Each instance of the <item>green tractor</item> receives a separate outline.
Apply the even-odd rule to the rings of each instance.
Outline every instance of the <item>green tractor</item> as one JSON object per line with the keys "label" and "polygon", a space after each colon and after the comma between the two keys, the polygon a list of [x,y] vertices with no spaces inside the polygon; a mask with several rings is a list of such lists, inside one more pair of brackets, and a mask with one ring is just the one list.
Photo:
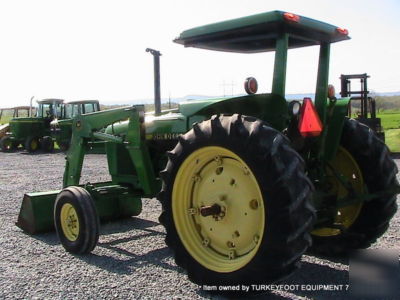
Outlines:
{"label": "green tractor", "polygon": [[[140,214],[142,197],[157,197],[163,206],[159,220],[166,228],[166,243],[172,249],[177,265],[186,270],[190,280],[198,284],[225,285],[267,283],[286,277],[299,267],[300,259],[307,249],[327,255],[345,254],[354,249],[369,247],[387,230],[390,220],[397,210],[396,196],[400,191],[396,177],[397,169],[387,147],[367,126],[347,117],[349,98],[337,99],[328,90],[330,44],[349,39],[347,30],[291,13],[275,11],[194,28],[184,32],[174,41],[187,47],[243,53],[275,51],[272,92],[267,94],[257,94],[257,81],[249,77],[245,83],[246,96],[183,102],[176,110],[160,111],[159,89],[156,83],[156,112],[146,115],[142,105],[81,115],[74,118],[71,145],[67,157],[62,190],[25,194],[17,225],[31,234],[55,228],[62,245],[68,252],[80,254],[91,252],[99,241],[99,221]],[[288,49],[316,45],[320,48],[315,98],[289,102],[285,100],[285,77]],[[80,184],[82,165],[89,142],[94,139],[105,140],[111,182]],[[148,49],[155,57],[155,83],[159,82],[159,51]]]}
{"label": "green tractor", "polygon": [[[8,119],[11,115],[11,114],[7,114],[7,111],[12,112],[12,117],[12,118],[16,118],[25,116],[28,117],[31,115],[32,107],[30,106],[16,106],[18,107],[6,108],[0,108],[0,139],[6,135],[9,130],[10,124],[9,126]],[[8,146],[9,147],[13,145],[6,145],[6,147]],[[0,147],[1,149],[1,144]]]}
{"label": "green tractor", "polygon": [[14,151],[20,144],[29,152],[35,152],[40,148],[46,152],[51,152],[54,148],[54,141],[57,142],[61,150],[67,150],[70,140],[72,132],[71,126],[73,117],[79,114],[95,112],[100,110],[99,102],[96,100],[87,100],[72,102],[66,102],[61,99],[46,99],[37,101],[38,105],[35,117],[27,117],[23,118],[16,116],[10,121],[8,131],[0,141],[0,149],[5,152]]}
{"label": "green tractor", "polygon": [[72,101],[64,102],[64,108],[60,118],[51,122],[52,135],[57,143],[60,149],[64,151],[68,150],[72,134],[72,121],[75,116],[82,114],[92,113],[100,110],[100,106],[99,101],[95,100],[81,100],[77,101]]}
{"label": "green tractor", "polygon": [[63,100],[59,99],[46,99],[42,100],[37,100],[38,106],[35,117],[13,118],[10,122],[10,130],[0,141],[0,147],[2,151],[6,152],[15,150],[20,144],[29,152],[35,152],[41,147],[44,151],[51,152],[54,148],[54,144],[51,135],[50,124],[52,121],[60,116],[63,105]]}

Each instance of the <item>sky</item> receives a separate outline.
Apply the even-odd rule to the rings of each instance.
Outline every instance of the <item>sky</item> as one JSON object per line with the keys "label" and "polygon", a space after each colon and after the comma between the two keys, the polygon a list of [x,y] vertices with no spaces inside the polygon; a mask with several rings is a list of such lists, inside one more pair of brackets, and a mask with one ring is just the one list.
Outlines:
{"label": "sky", "polygon": [[[334,1],[322,0],[254,0],[250,1],[236,0],[193,1],[167,0],[139,1],[129,0],[64,0],[0,0],[0,107],[28,105],[30,98],[62,98],[68,100],[97,99],[104,103],[133,102],[153,98],[153,65],[152,56],[144,51],[148,47],[161,51],[161,98],[176,98],[188,95],[202,95],[217,96],[243,93],[243,83],[246,77],[255,76],[259,83],[259,92],[271,92],[274,53],[248,54],[237,54],[187,48],[172,42],[182,31],[198,26],[273,10],[288,11],[348,29],[351,40],[333,44],[331,48],[330,82],[340,89],[339,74],[366,73],[371,75],[369,82],[370,89],[377,92],[389,92],[400,91],[400,0],[338,0]],[[289,51],[286,93],[313,93],[315,89],[318,47],[309,47]]]}

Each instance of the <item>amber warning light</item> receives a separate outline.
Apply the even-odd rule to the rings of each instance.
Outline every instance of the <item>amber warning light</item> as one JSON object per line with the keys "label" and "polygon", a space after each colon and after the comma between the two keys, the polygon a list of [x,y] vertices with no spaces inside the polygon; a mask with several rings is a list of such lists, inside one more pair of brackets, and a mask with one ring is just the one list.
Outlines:
{"label": "amber warning light", "polygon": [[348,35],[348,30],[344,28],[338,28],[336,29],[340,34],[347,35]]}
{"label": "amber warning light", "polygon": [[297,22],[299,22],[300,18],[301,17],[292,13],[286,12],[283,15],[284,19],[288,21]]}
{"label": "amber warning light", "polygon": [[304,98],[300,113],[300,117],[298,129],[302,137],[315,137],[320,135],[322,131],[323,126],[321,121],[315,108],[312,102],[311,98]]}

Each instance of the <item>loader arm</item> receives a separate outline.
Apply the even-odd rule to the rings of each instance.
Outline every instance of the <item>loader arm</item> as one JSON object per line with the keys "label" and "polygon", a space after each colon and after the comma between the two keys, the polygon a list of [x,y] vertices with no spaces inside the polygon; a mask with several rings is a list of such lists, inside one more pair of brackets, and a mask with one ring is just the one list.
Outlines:
{"label": "loader arm", "polygon": [[[141,134],[144,109],[143,105],[132,107],[115,109],[91,113],[78,116],[73,120],[71,146],[67,155],[63,183],[63,187],[79,185],[84,156],[88,149],[88,142],[95,138],[108,142],[121,144],[126,147],[137,170],[140,189],[135,189],[134,185],[120,185],[114,182],[104,182],[85,184],[85,189],[92,195],[100,220],[109,220],[116,219],[126,216],[134,216],[141,213],[141,196],[155,194],[156,184],[153,168],[146,168],[151,163],[146,146],[142,141],[145,134]],[[25,193],[16,225],[28,233],[33,234],[54,230],[53,210],[56,198],[61,190],[54,190],[45,192]],[[130,131],[128,135],[119,135],[112,133],[104,133],[102,129],[107,126],[126,119],[129,119]]]}
{"label": "loader arm", "polygon": [[[144,105],[139,105],[126,108],[120,108],[80,115],[73,119],[71,145],[66,157],[66,164],[63,181],[63,187],[74,185],[79,185],[84,156],[85,155],[88,141],[94,139],[98,139],[109,142],[124,144],[128,150],[131,158],[137,170],[139,181],[146,195],[154,194],[156,186],[156,182],[153,168],[149,167],[151,163],[149,155],[146,146],[143,142],[143,138],[141,131],[144,113]],[[103,128],[116,122],[120,121],[129,119],[129,134],[122,136],[101,132]]]}

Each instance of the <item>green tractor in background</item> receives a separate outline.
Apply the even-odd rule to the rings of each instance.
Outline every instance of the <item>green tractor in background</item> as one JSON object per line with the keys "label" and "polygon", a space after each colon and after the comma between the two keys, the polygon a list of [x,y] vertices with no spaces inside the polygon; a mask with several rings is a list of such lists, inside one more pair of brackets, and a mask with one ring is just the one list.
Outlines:
{"label": "green tractor in background", "polygon": [[[257,81],[251,77],[245,81],[246,96],[183,102],[176,110],[160,111],[159,52],[148,48],[155,60],[155,113],[146,115],[142,105],[76,116],[73,121],[71,146],[68,152],[62,190],[25,194],[17,225],[31,234],[55,229],[64,248],[71,253],[87,253],[93,250],[99,238],[99,221],[140,214],[142,197],[157,197],[163,206],[159,220],[166,227],[166,243],[173,251],[176,263],[187,271],[189,279],[200,285],[226,285],[268,283],[286,277],[299,267],[300,258],[307,249],[330,255],[344,254],[354,249],[367,248],[388,229],[390,220],[397,210],[396,194],[400,192],[396,178],[397,168],[386,146],[367,126],[347,117],[349,98],[337,99],[328,89],[330,44],[349,39],[347,30],[288,12],[275,11],[203,26],[185,31],[174,41],[187,47],[243,53],[275,51],[272,92],[267,94],[257,94]],[[315,98],[289,102],[285,100],[286,69],[288,49],[316,45],[320,49]],[[80,184],[82,165],[89,142],[94,139],[105,140],[111,182]]]}
{"label": "green tractor in background", "polygon": [[30,117],[32,111],[32,107],[30,106],[16,106],[18,107],[6,108],[0,108],[0,139],[5,136],[8,131],[9,133],[9,127],[8,119],[11,114],[7,114],[7,111],[12,112],[12,118],[25,117],[23,116]]}
{"label": "green tractor in background", "polygon": [[[371,97],[368,88],[367,80],[370,76],[365,73],[361,74],[350,74],[344,75],[343,73],[340,77],[341,83],[341,89],[340,93],[341,97],[350,97],[350,101],[348,115],[351,119],[352,115],[352,106],[353,104],[358,111],[355,119],[361,123],[366,125],[372,129],[381,140],[385,142],[385,135],[384,130],[381,123],[381,119],[376,116],[376,102],[375,98]],[[351,87],[351,81],[360,79],[360,89],[356,89],[355,92]]]}
{"label": "green tractor in background", "polygon": [[21,118],[17,116],[10,121],[8,131],[0,140],[0,147],[2,151],[7,152],[15,150],[21,145],[29,152],[35,152],[40,148],[46,152],[51,152],[54,148],[54,141],[57,142],[61,150],[67,150],[68,148],[72,132],[71,126],[73,117],[79,114],[100,111],[99,101],[95,100],[85,100],[73,102],[66,102],[61,99],[44,99],[37,101],[38,105],[35,116]]}
{"label": "green tractor in background", "polygon": [[37,100],[38,106],[35,117],[32,116],[23,118],[13,118],[8,125],[10,126],[9,131],[0,141],[0,147],[2,151],[6,152],[15,150],[20,144],[29,152],[34,152],[41,148],[47,152],[51,152],[54,148],[53,140],[51,136],[50,123],[56,118],[60,117],[64,99],[42,99],[44,100]]}
{"label": "green tractor in background", "polygon": [[64,108],[60,118],[51,122],[52,131],[52,135],[62,151],[66,151],[69,147],[72,134],[72,126],[73,118],[81,114],[94,113],[92,112],[100,111],[100,106],[99,101],[95,100],[80,100],[78,101],[72,101],[64,102]]}

